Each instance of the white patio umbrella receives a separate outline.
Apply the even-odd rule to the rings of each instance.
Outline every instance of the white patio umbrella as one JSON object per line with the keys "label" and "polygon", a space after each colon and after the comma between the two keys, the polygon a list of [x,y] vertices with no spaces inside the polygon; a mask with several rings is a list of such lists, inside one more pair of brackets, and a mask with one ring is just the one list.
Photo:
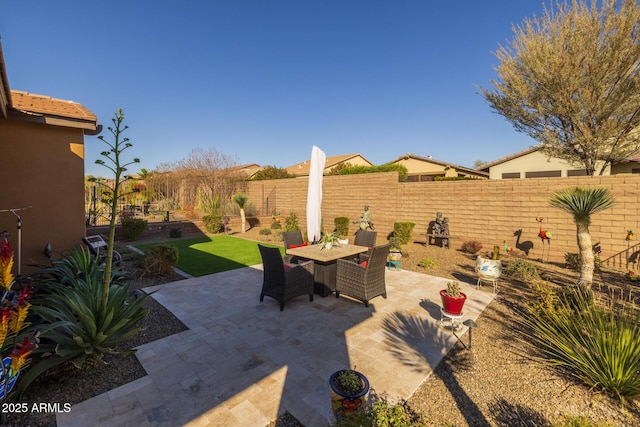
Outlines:
{"label": "white patio umbrella", "polygon": [[308,241],[313,242],[320,240],[321,234],[321,210],[323,174],[326,161],[326,156],[324,152],[317,147],[313,145],[310,164],[306,212]]}

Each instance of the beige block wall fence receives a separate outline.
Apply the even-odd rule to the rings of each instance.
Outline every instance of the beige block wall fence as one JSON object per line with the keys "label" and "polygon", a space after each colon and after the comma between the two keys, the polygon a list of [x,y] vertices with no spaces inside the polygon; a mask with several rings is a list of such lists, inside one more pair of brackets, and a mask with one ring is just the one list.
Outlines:
{"label": "beige block wall fence", "polygon": [[[514,254],[525,255],[524,249],[532,244],[528,257],[540,260],[543,256],[543,243],[538,236],[539,226],[536,216],[544,217],[543,229],[551,231],[553,237],[549,243],[544,243],[544,261],[563,262],[566,252],[577,253],[576,228],[570,215],[549,206],[549,196],[555,190],[576,186],[602,186],[610,189],[618,202],[613,208],[593,215],[590,229],[594,245],[598,244],[601,251],[600,256],[603,260],[627,248],[626,233],[629,228],[640,234],[638,211],[640,192],[640,175],[621,175],[594,177],[548,178],[503,180],[448,181],[400,183],[395,172],[385,173],[324,177],[322,211],[324,227],[332,230],[334,217],[345,216],[354,221],[360,217],[365,204],[370,206],[371,218],[378,233],[378,244],[384,244],[396,221],[414,222],[413,242],[404,249],[409,251],[414,242],[425,242],[427,228],[438,212],[449,218],[451,236],[456,236],[451,245],[451,249],[459,249],[463,242],[473,240],[480,241],[488,252],[497,244],[504,254],[503,241],[513,248]],[[265,214],[280,210],[282,221],[291,212],[295,212],[299,218],[301,229],[306,230],[306,199],[308,183],[307,178],[249,182],[246,193],[256,208]],[[261,217],[257,227],[266,228],[270,226],[271,217]],[[356,233],[357,225],[350,224],[350,235]],[[522,228],[519,243],[513,233]]]}

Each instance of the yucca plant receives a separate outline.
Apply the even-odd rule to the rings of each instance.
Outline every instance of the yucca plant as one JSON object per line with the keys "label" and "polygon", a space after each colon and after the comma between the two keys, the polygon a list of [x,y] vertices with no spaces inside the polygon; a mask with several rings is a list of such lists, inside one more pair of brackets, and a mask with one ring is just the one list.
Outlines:
{"label": "yucca plant", "polygon": [[576,226],[577,242],[581,257],[579,284],[589,287],[592,283],[593,279],[594,265],[594,255],[592,247],[592,241],[589,229],[591,221],[591,215],[610,208],[615,204],[615,200],[609,189],[603,187],[599,188],[593,187],[574,187],[552,192],[550,199],[550,206],[565,211],[572,215]]}
{"label": "yucca plant", "polygon": [[[628,398],[640,397],[640,346],[637,341],[640,334],[640,312],[631,308],[615,309],[611,306],[604,306],[593,302],[590,293],[584,292],[581,286],[575,286],[575,289],[565,291],[563,298],[555,299],[557,306],[536,310],[527,315],[524,322],[531,332],[529,337],[535,346],[543,352],[545,362],[584,382],[595,389],[607,392],[623,401]],[[567,298],[569,292],[573,292],[570,298]]]}

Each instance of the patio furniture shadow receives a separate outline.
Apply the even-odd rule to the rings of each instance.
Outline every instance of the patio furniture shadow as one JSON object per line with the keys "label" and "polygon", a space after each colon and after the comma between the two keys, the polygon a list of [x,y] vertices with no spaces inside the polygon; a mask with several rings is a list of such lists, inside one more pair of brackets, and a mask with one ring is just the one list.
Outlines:
{"label": "patio furniture shadow", "polygon": [[[142,410],[144,419],[154,425],[183,425],[198,419],[229,420],[228,425],[234,425],[244,416],[255,416],[256,409],[272,408],[269,417],[248,420],[242,425],[259,425],[259,419],[266,425],[286,410],[306,425],[325,425],[331,418],[328,377],[337,370],[354,366],[345,342],[348,331],[370,318],[375,310],[373,302],[368,308],[348,298],[336,299],[334,295],[309,302],[308,296],[300,296],[289,301],[285,310],[281,312],[277,301],[267,298],[259,302],[263,271],[256,268],[244,268],[185,280],[155,288],[154,298],[171,310],[190,330],[140,347],[139,357],[149,377],[143,391],[135,390],[136,400],[148,388],[150,393],[167,394],[157,404]],[[247,409],[247,414],[240,413],[241,409],[236,406]],[[107,418],[93,423],[107,422]]]}
{"label": "patio furniture shadow", "polygon": [[[442,354],[436,355],[432,354],[435,348],[447,348],[452,335],[450,332],[446,332],[435,322],[426,320],[420,316],[399,312],[395,312],[384,319],[382,325],[385,337],[392,349],[393,354],[406,365],[419,370],[423,370],[426,361],[428,365],[434,366],[434,370],[451,370],[470,369],[473,363],[470,359],[470,354],[460,354],[468,351],[457,346],[439,363],[433,365],[434,356],[442,357]],[[490,424],[481,411],[456,380],[456,375],[447,375],[442,378],[448,378],[446,385],[468,424],[476,426],[489,426]],[[434,319],[440,319],[440,306],[428,300],[423,300],[420,304],[430,315]]]}

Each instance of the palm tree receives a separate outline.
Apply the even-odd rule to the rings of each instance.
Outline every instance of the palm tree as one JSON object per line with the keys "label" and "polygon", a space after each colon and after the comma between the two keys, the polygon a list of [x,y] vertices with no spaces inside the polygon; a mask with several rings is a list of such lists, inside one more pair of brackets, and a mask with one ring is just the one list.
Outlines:
{"label": "palm tree", "polygon": [[574,187],[553,192],[550,198],[550,206],[564,211],[569,213],[573,216],[577,229],[577,242],[580,253],[581,261],[579,284],[590,288],[593,280],[594,264],[594,257],[591,236],[589,230],[589,226],[591,222],[591,215],[600,211],[611,208],[615,204],[615,200],[609,189],[605,188],[585,187]]}
{"label": "palm tree", "polygon": [[245,205],[248,200],[248,196],[246,194],[242,193],[238,193],[233,196],[233,201],[239,206],[241,218],[242,226],[242,233],[245,233],[246,229],[246,220],[244,208]]}

